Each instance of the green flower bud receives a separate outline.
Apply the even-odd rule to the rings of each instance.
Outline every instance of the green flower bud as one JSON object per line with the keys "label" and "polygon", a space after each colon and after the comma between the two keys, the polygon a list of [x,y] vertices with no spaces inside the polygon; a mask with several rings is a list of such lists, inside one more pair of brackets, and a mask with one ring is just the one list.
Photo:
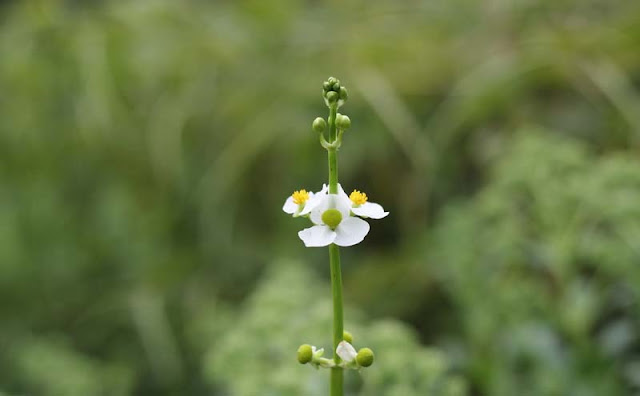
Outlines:
{"label": "green flower bud", "polygon": [[333,230],[334,229],[339,225],[342,220],[342,215],[340,211],[336,209],[328,209],[322,214],[321,218],[323,222]]}
{"label": "green flower bud", "polygon": [[303,344],[298,348],[297,353],[297,358],[300,364],[305,364],[311,362],[313,357],[313,353],[312,348],[311,346],[307,344]]}
{"label": "green flower bud", "polygon": [[330,86],[334,86],[332,85],[335,84],[337,80],[335,77],[330,77],[327,79],[327,83],[328,82]]}
{"label": "green flower bud", "polygon": [[345,87],[341,86],[343,87],[340,87],[339,94],[340,99],[346,101],[348,97],[348,93]]}
{"label": "green flower bud", "polygon": [[337,81],[337,82],[333,84],[332,89],[333,91],[338,92],[340,91],[340,86],[341,88],[339,81]]}
{"label": "green flower bud", "polygon": [[339,99],[339,95],[337,92],[331,91],[327,93],[325,97],[329,103],[334,103]]}
{"label": "green flower bud", "polygon": [[349,117],[345,115],[340,114],[336,114],[336,125],[339,129],[343,130],[347,130],[351,126],[351,122]]}
{"label": "green flower bud", "polygon": [[331,84],[327,81],[326,80],[323,84],[323,88],[324,92],[327,92],[331,90],[331,88],[332,84]]}
{"label": "green flower bud", "polygon": [[358,351],[356,358],[356,361],[358,365],[364,367],[368,367],[372,365],[374,360],[374,355],[373,351],[369,348],[363,348]]}
{"label": "green flower bud", "polygon": [[327,125],[325,120],[321,117],[317,117],[313,122],[312,125],[312,129],[316,132],[321,133],[325,130]]}
{"label": "green flower bud", "polygon": [[345,330],[344,332],[343,330],[343,340],[346,341],[351,344],[353,343],[353,337],[351,333]]}

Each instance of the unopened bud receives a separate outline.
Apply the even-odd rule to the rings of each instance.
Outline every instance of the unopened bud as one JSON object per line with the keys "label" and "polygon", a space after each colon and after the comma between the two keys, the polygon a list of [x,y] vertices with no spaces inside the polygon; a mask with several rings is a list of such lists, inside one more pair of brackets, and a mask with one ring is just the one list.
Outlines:
{"label": "unopened bud", "polygon": [[312,124],[312,128],[315,132],[320,133],[321,133],[325,130],[327,125],[325,120],[321,117],[317,117],[313,122]]}
{"label": "unopened bud", "polygon": [[352,344],[353,342],[353,337],[351,333],[345,330],[344,332],[343,330],[343,340],[348,342]]}
{"label": "unopened bud", "polygon": [[345,115],[340,114],[336,114],[336,126],[341,130],[346,130],[351,127],[351,122],[349,117]]}
{"label": "unopened bud", "polygon": [[339,99],[339,95],[338,93],[333,91],[329,91],[325,96],[328,102],[331,103],[335,103]]}
{"label": "unopened bud", "polygon": [[313,357],[313,351],[311,346],[307,344],[303,344],[298,348],[297,353],[297,358],[300,364],[305,364],[311,362]]}
{"label": "unopened bud", "polygon": [[346,101],[348,97],[348,93],[345,87],[341,86],[339,92],[339,96],[341,100]]}
{"label": "unopened bud", "polygon": [[374,361],[374,355],[373,351],[369,348],[363,348],[358,351],[356,358],[356,361],[358,365],[364,367],[368,367],[372,365]]}

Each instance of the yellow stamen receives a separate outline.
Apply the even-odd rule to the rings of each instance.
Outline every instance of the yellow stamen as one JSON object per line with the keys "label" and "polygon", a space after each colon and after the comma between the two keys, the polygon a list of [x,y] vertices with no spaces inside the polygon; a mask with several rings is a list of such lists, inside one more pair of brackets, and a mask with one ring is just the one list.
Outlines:
{"label": "yellow stamen", "polygon": [[306,202],[309,198],[309,194],[306,190],[302,189],[298,191],[296,191],[292,194],[293,202],[298,205],[300,205]]}
{"label": "yellow stamen", "polygon": [[367,202],[367,197],[366,193],[358,191],[359,190],[354,190],[350,195],[349,197],[352,202],[356,205],[361,205]]}

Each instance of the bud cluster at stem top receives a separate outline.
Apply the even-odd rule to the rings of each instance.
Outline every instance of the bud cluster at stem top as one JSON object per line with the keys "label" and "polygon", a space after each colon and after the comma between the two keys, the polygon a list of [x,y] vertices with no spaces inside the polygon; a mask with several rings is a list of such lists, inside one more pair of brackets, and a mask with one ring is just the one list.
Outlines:
{"label": "bud cluster at stem top", "polygon": [[[329,77],[323,84],[323,97],[330,110],[330,115],[327,121],[321,117],[317,117],[312,124],[312,130],[319,134],[320,143],[326,150],[334,150],[339,149],[342,143],[342,137],[344,132],[351,127],[351,121],[349,117],[343,114],[337,113],[337,109],[343,105],[348,96],[346,88],[342,86],[339,80],[333,77]],[[324,133],[329,126],[329,139],[325,138]]]}
{"label": "bud cluster at stem top", "polygon": [[348,93],[345,87],[341,85],[339,80],[333,77],[329,77],[328,80],[323,83],[323,96],[328,107],[329,106],[336,103],[339,108],[346,101],[348,97]]}

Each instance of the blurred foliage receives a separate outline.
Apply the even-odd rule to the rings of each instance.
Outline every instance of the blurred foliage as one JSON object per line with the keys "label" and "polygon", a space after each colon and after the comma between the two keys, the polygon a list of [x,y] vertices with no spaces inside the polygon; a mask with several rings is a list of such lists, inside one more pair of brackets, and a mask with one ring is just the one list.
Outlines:
{"label": "blurred foliage", "polygon": [[[321,345],[330,357],[331,343],[326,330],[331,328],[332,313],[331,297],[326,292],[329,287],[328,282],[316,280],[308,268],[300,263],[276,263],[247,301],[240,314],[229,318],[233,324],[230,331],[220,337],[211,348],[206,360],[205,371],[213,381],[228,384],[232,394],[247,395],[319,396],[329,394],[329,370],[316,371],[307,366],[291,365],[292,353],[301,344],[319,340],[326,341]],[[347,329],[354,334],[354,344],[358,349],[368,345],[375,346],[376,362],[371,368],[360,372],[346,371],[347,394],[391,396],[436,394],[446,396],[465,395],[464,383],[458,378],[447,375],[448,362],[440,351],[420,347],[414,333],[406,326],[392,320],[367,321],[360,312],[347,310]]]}
{"label": "blurred foliage", "polygon": [[[640,391],[638,291],[639,188],[637,151],[640,143],[640,2],[617,0],[391,2],[358,0],[317,2],[297,0],[226,2],[152,0],[84,2],[55,0],[0,2],[0,393],[57,395],[124,394],[242,394],[244,386],[263,386],[278,394],[299,386],[326,387],[324,375],[299,366],[293,357],[297,343],[326,343],[328,299],[326,251],[304,248],[294,233],[303,226],[279,211],[286,195],[297,188],[318,189],[326,178],[325,155],[310,130],[311,120],[325,111],[320,96],[320,82],[333,73],[351,89],[346,110],[353,123],[341,151],[340,179],[345,188],[360,188],[392,213],[377,223],[363,244],[343,251],[346,302],[355,309],[346,320],[366,345],[387,356],[348,384],[366,395],[423,392],[433,377],[452,382],[453,395],[466,388],[451,372],[463,374],[473,395],[618,395]],[[302,296],[300,290],[282,286],[281,259],[297,263],[290,277],[314,279],[319,291]],[[272,367],[249,357],[248,346],[277,359]],[[255,373],[222,364],[221,359],[234,359],[254,367]],[[285,320],[296,332],[273,324]],[[425,374],[424,382],[412,381],[418,371]],[[401,364],[402,355],[418,362]]]}
{"label": "blurred foliage", "polygon": [[427,254],[431,270],[439,277],[449,298],[453,301],[461,323],[460,334],[467,345],[462,347],[472,375],[492,395],[528,394],[535,395],[610,395],[627,394],[630,389],[639,385],[637,368],[640,327],[640,268],[638,264],[640,228],[640,161],[630,156],[620,154],[598,159],[582,145],[527,130],[511,144],[511,151],[494,167],[491,180],[472,201],[450,205],[428,243],[434,248]]}

